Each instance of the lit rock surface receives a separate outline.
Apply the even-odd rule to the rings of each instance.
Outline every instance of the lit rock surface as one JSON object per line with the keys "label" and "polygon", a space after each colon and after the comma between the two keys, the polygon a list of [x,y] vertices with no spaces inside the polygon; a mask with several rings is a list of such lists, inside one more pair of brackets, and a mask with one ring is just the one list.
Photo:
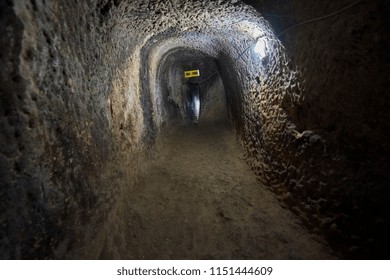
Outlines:
{"label": "lit rock surface", "polygon": [[326,237],[335,250],[350,258],[388,257],[387,227],[389,216],[388,163],[389,99],[387,94],[389,82],[388,38],[386,28],[388,5],[374,1],[360,3],[332,18],[296,28],[277,38],[276,34],[301,20],[318,17],[343,7],[349,1],[324,1],[319,4],[305,1],[245,1],[258,9],[237,1],[122,1],[118,0],[88,1],[8,0],[0,3],[1,22],[0,133],[0,218],[1,224],[0,249],[2,258],[55,258],[78,257],[75,250],[96,235],[99,227],[106,224],[123,195],[131,193],[139,178],[150,167],[144,153],[162,154],[161,146],[154,144],[162,131],[187,123],[184,96],[188,89],[182,72],[193,67],[201,68],[201,77],[192,80],[199,83],[201,91],[201,110],[199,126],[228,117],[233,124],[247,161],[262,184],[278,195],[280,202],[290,209],[315,233]]}

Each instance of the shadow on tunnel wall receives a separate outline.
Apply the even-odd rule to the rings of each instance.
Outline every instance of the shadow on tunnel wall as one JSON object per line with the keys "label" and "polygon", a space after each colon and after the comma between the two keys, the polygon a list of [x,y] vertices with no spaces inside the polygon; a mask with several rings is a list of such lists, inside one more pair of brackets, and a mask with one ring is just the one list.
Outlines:
{"label": "shadow on tunnel wall", "polygon": [[[2,70],[0,76],[0,184],[0,259],[63,259],[71,250],[78,250],[88,236],[97,236],[116,200],[120,189],[131,184],[129,180],[137,168],[131,155],[137,149],[134,136],[128,133],[129,129],[136,130],[136,126],[125,117],[125,104],[122,92],[127,80],[126,72],[124,82],[118,82],[117,68],[122,70],[129,44],[114,43],[108,36],[107,27],[102,24],[107,15],[99,4],[93,9],[85,2],[76,4],[65,1],[52,2],[50,6],[34,1],[0,1],[1,61]],[[132,161],[131,170],[123,165]],[[72,258],[81,258],[82,254],[74,254]],[[98,251],[93,258],[100,256]],[[106,48],[95,48],[100,45]]]}
{"label": "shadow on tunnel wall", "polygon": [[280,164],[274,166],[267,183],[286,205],[306,221],[306,225],[314,231],[325,235],[332,246],[346,258],[389,259],[390,188],[389,139],[390,102],[389,93],[389,39],[387,28],[389,24],[389,4],[384,1],[358,1],[349,8],[327,18],[301,25],[298,23],[333,13],[354,2],[350,0],[337,1],[273,1],[249,0],[244,2],[253,5],[272,25],[277,35],[292,26],[300,25],[279,36],[293,65],[298,67],[301,73],[297,78],[302,87],[300,91],[301,98],[297,100],[293,94],[286,93],[281,107],[287,114],[290,124],[300,133],[297,138],[285,139],[272,148],[285,168],[280,170]]}

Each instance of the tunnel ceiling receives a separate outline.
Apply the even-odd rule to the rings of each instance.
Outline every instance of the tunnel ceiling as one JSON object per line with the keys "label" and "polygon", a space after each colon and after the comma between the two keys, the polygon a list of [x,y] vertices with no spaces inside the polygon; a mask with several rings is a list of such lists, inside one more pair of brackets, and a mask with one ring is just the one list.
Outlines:
{"label": "tunnel ceiling", "polygon": [[[133,76],[131,79],[136,83],[132,86],[131,95],[138,96],[137,90],[150,93],[151,106],[154,113],[152,122],[158,128],[164,120],[163,109],[164,105],[161,93],[161,83],[157,82],[158,70],[165,69],[163,65],[165,55],[170,54],[178,63],[183,60],[184,50],[198,52],[221,61],[224,69],[244,82],[240,85],[244,88],[250,86],[249,81],[254,80],[254,76],[258,75],[259,61],[256,60],[253,50],[254,45],[258,39],[265,40],[269,42],[275,39],[271,29],[266,21],[252,8],[237,1],[158,1],[128,2],[124,1],[116,5],[112,2],[108,3],[102,11],[105,15],[103,24],[110,24],[112,35],[123,40],[120,44],[125,46],[129,55],[124,61],[124,67],[129,69]],[[136,119],[144,122],[147,117],[143,114]],[[138,74],[139,78],[133,77]],[[138,80],[141,84],[137,85]]]}

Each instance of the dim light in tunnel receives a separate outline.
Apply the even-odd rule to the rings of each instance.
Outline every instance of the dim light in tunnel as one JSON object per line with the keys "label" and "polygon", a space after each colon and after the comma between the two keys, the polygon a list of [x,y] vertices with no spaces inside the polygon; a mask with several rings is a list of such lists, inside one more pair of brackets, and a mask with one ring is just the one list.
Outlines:
{"label": "dim light in tunnel", "polygon": [[266,55],[266,43],[263,41],[265,40],[259,39],[256,43],[254,47],[254,50],[257,55],[261,58],[264,58]]}

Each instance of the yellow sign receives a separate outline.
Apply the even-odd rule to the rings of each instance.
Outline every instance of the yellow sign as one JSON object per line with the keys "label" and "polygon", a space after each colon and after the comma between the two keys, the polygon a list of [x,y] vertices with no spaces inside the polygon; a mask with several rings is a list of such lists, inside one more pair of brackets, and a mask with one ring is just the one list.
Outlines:
{"label": "yellow sign", "polygon": [[185,78],[197,77],[201,75],[200,74],[199,70],[192,70],[188,71],[185,71],[184,74]]}

